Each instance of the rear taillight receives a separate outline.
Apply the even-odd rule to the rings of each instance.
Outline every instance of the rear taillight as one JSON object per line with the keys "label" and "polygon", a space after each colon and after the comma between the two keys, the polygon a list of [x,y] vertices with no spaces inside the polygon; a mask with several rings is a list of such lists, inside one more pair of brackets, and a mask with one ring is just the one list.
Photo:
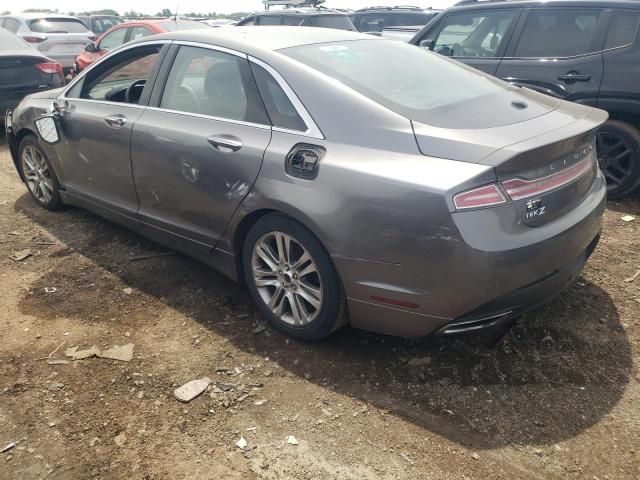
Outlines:
{"label": "rear taillight", "polygon": [[503,187],[512,200],[519,200],[542,194],[570,183],[577,179],[593,168],[594,158],[593,150],[592,153],[588,155],[582,160],[575,164],[561,171],[535,180],[513,179],[501,182]]}
{"label": "rear taillight", "polygon": [[27,42],[30,43],[35,44],[43,42],[45,39],[46,41],[46,37],[25,36],[24,37],[23,35],[22,39]]}
{"label": "rear taillight", "polygon": [[493,206],[506,203],[506,198],[496,183],[485,186],[466,191],[455,195],[453,199],[456,209],[460,210],[465,209],[485,207]]}
{"label": "rear taillight", "polygon": [[40,63],[35,65],[35,69],[36,68],[42,72],[48,74],[62,74],[63,72],[62,66],[58,63],[54,62],[48,62],[46,63]]}

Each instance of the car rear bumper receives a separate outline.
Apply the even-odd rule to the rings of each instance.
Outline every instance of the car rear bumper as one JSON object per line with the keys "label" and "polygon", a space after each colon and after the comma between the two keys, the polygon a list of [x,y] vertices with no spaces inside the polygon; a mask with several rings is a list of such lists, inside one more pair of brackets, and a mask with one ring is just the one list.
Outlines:
{"label": "car rear bumper", "polygon": [[606,198],[606,183],[599,172],[590,190],[581,203],[568,213],[544,226],[513,232],[489,209],[474,216],[471,211],[452,215],[458,232],[445,240],[434,241],[409,265],[374,262],[357,259],[333,258],[347,292],[350,319],[353,326],[388,334],[417,337],[437,332],[449,334],[489,327],[519,315],[529,309],[548,301],[560,293],[578,277],[598,241]]}

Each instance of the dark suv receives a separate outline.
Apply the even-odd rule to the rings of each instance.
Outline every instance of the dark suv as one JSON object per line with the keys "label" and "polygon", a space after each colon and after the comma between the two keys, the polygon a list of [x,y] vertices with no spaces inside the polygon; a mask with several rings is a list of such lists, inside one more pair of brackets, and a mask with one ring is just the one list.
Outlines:
{"label": "dark suv", "polygon": [[347,13],[341,11],[328,9],[321,7],[312,7],[308,8],[287,8],[278,10],[259,12],[253,14],[238,22],[237,26],[247,26],[251,25],[268,26],[280,25],[291,26],[305,26],[330,28],[355,31],[355,28]]}
{"label": "dark suv", "polygon": [[389,28],[397,27],[424,26],[440,12],[439,10],[425,9],[419,7],[405,6],[398,6],[394,7],[371,7],[358,10],[350,15],[354,25],[359,32],[368,33],[377,33]]}
{"label": "dark suv", "polygon": [[607,110],[611,119],[602,126],[598,135],[599,163],[607,178],[609,198],[617,198],[633,190],[640,182],[640,43],[638,36],[640,21],[640,2],[633,0],[613,0],[485,1],[465,0],[442,13],[426,26],[410,42],[451,57],[517,85],[530,88],[556,97]]}

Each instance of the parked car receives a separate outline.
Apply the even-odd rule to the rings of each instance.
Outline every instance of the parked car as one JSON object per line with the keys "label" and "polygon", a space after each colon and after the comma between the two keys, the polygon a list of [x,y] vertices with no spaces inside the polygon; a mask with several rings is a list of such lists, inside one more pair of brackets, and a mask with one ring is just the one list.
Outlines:
{"label": "parked car", "polygon": [[607,185],[595,159],[595,132],[607,118],[606,112],[513,86],[451,60],[401,42],[343,30],[274,27],[269,29],[239,27],[170,33],[137,40],[109,54],[62,89],[28,96],[8,118],[8,139],[14,163],[37,205],[54,210],[65,204],[83,207],[194,257],[245,284],[261,312],[277,328],[300,339],[320,339],[350,321],[353,326],[398,335],[453,334],[507,322],[524,311],[555,296],[578,276],[599,238]]}
{"label": "parked car", "polygon": [[20,38],[8,31],[0,28],[0,119],[4,120],[5,112],[16,107],[25,96],[35,92],[57,88],[65,84],[62,68],[60,64],[47,57]]}
{"label": "parked car", "polygon": [[545,93],[554,97],[604,109],[609,113],[610,119],[598,133],[598,159],[607,179],[609,198],[618,198],[634,190],[640,182],[640,85],[640,41],[637,34],[640,21],[640,5],[637,1],[617,0],[564,0],[526,0],[528,1],[490,2],[465,1],[446,11],[414,37],[411,42],[463,62],[514,84]]}
{"label": "parked car", "polygon": [[75,57],[87,44],[96,39],[95,35],[77,18],[58,14],[43,14],[28,14],[0,16],[0,27],[14,33],[33,46],[49,58],[62,65],[65,74],[71,71]]}
{"label": "parked car", "polygon": [[89,44],[85,47],[83,52],[76,57],[73,67],[73,73],[76,74],[85,69],[95,61],[114,49],[130,41],[161,33],[178,30],[199,29],[210,28],[207,24],[200,22],[184,20],[160,19],[162,20],[148,20],[132,21],[116,25],[103,34],[98,40]]}
{"label": "parked car", "polygon": [[351,21],[349,16],[346,12],[317,7],[308,7],[306,8],[287,8],[279,10],[270,10],[255,13],[238,22],[237,26],[300,26],[319,27],[355,31],[355,27]]}
{"label": "parked car", "polygon": [[81,15],[76,17],[84,23],[86,27],[96,35],[101,35],[114,26],[124,22],[124,20],[117,16],[113,15]]}
{"label": "parked car", "polygon": [[441,11],[430,8],[424,9],[419,7],[407,6],[396,6],[394,7],[371,7],[358,10],[351,14],[350,16],[354,25],[359,32],[380,34],[386,29],[404,29],[407,27],[421,27],[425,25]]}
{"label": "parked car", "polygon": [[217,28],[220,27],[235,26],[237,22],[233,20],[229,19],[204,19],[206,20],[201,20],[199,21],[211,27]]}

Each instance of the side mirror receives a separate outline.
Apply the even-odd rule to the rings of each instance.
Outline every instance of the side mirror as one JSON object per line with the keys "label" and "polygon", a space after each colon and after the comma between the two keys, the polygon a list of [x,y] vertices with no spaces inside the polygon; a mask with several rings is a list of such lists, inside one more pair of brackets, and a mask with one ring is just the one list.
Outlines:
{"label": "side mirror", "polygon": [[419,45],[421,48],[425,48],[431,50],[433,50],[435,45],[435,41],[433,40],[424,40],[420,41]]}
{"label": "side mirror", "polygon": [[84,49],[86,52],[93,53],[98,51],[98,50],[95,44],[93,42],[88,44],[87,44]]}
{"label": "side mirror", "polygon": [[58,143],[60,139],[59,134],[58,127],[58,123],[54,115],[45,115],[35,120],[36,129],[41,138],[46,142],[50,144]]}

